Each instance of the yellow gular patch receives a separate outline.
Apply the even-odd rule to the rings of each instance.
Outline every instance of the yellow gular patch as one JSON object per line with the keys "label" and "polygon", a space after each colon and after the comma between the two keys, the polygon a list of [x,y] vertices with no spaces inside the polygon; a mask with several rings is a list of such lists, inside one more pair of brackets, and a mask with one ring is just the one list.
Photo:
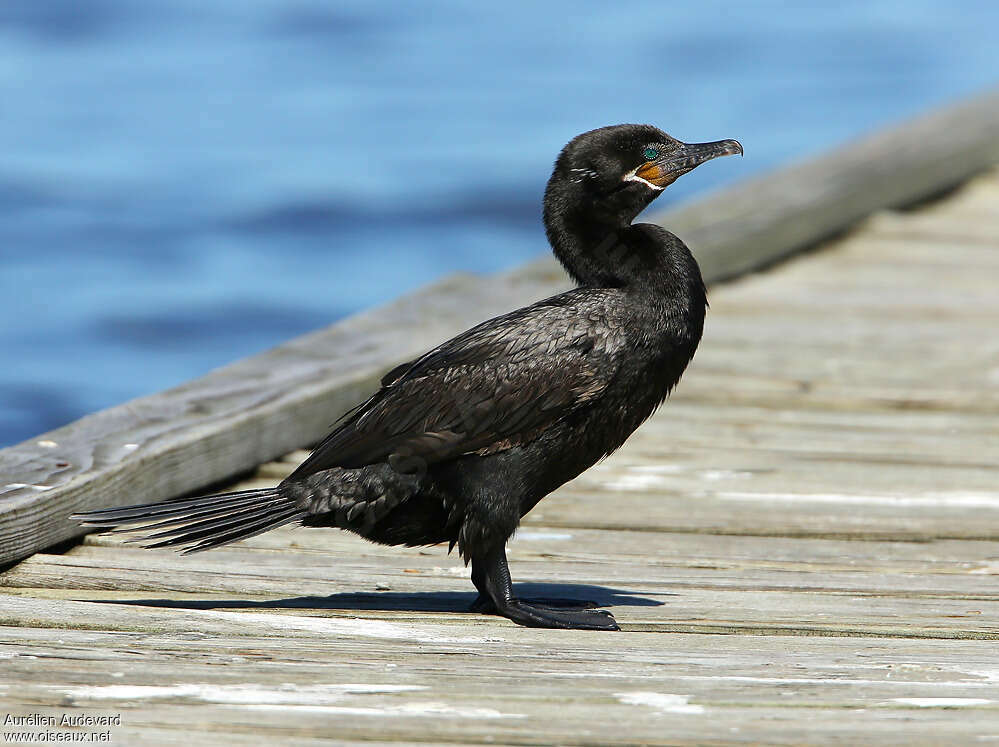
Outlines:
{"label": "yellow gular patch", "polygon": [[648,162],[639,167],[635,172],[635,176],[650,183],[655,186],[660,188],[670,185],[676,178],[676,176],[664,171],[654,162]]}

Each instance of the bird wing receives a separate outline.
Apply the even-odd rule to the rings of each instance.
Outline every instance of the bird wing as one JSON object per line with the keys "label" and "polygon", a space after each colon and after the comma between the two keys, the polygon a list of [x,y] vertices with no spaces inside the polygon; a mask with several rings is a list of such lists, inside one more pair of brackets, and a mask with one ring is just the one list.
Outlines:
{"label": "bird wing", "polygon": [[293,480],[333,467],[354,467],[387,461],[403,471],[470,453],[490,454],[533,440],[549,426],[596,399],[607,387],[618,367],[618,352],[625,347],[624,330],[609,323],[607,311],[614,290],[577,289],[482,323],[386,375],[378,392],[348,415],[291,476]]}

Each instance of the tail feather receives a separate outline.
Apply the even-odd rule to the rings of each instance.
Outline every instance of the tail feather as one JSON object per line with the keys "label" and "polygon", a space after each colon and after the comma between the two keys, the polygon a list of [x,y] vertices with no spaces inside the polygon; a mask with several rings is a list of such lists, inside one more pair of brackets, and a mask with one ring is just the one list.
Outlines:
{"label": "tail feather", "polygon": [[[182,511],[174,512],[174,515],[163,518],[164,514],[139,518],[135,521],[157,520],[153,523],[144,524],[141,528],[144,531],[155,530],[178,525],[178,518],[182,517],[184,521],[192,522],[213,519],[223,519],[246,511],[245,501],[233,504],[229,503],[219,507],[203,509],[199,507],[186,509]],[[136,526],[125,526],[120,528],[110,529],[105,533],[130,533],[136,531]],[[271,507],[275,508],[283,504],[283,500],[279,498],[271,502]],[[121,519],[118,524],[113,524],[109,521],[107,525],[120,526]]]}
{"label": "tail feather", "polygon": [[149,548],[183,546],[182,554],[199,552],[257,535],[276,527],[304,519],[308,513],[296,505],[294,499],[284,493],[278,487],[207,496],[196,498],[137,505],[73,514],[71,518],[89,526],[101,527],[114,532],[147,532],[144,536],[131,541],[143,543],[160,540],[144,546]]}
{"label": "tail feather", "polygon": [[73,514],[70,518],[77,520],[90,526],[115,526],[155,518],[187,515],[193,511],[204,509],[218,510],[224,507],[231,507],[237,510],[248,501],[262,494],[272,494],[276,498],[276,489],[264,489],[205,496],[190,499],[170,500],[156,503],[132,505],[123,507],[104,509],[91,512]]}
{"label": "tail feather", "polygon": [[222,546],[258,535],[277,527],[304,518],[305,513],[295,509],[253,523],[241,524],[227,532],[220,531],[195,533],[150,544],[143,546],[147,548],[155,548],[188,545],[193,545],[182,549],[181,554],[185,555],[200,552]]}
{"label": "tail feather", "polygon": [[[217,517],[210,517],[195,521],[196,517],[185,517],[190,523],[146,535],[143,540],[155,540],[197,533],[210,533],[217,529],[229,530],[233,525],[234,519],[238,518],[241,525],[273,516],[275,507],[267,506],[262,508],[245,512],[240,512],[237,516],[230,512]],[[140,529],[144,532],[163,526],[167,522],[161,522],[155,525],[143,525]],[[176,521],[169,522],[175,525]]]}

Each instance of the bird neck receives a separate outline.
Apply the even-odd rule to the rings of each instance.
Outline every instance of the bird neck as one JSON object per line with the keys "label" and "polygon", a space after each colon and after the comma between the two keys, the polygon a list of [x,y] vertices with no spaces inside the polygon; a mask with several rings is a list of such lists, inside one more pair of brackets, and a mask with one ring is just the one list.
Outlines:
{"label": "bird neck", "polygon": [[644,206],[629,205],[624,194],[606,195],[601,199],[594,197],[585,187],[582,179],[570,177],[576,170],[559,163],[547,185],[544,197],[543,219],[548,239],[555,255],[578,285],[593,287],[618,287],[625,284],[626,279],[620,269],[620,255],[627,253],[621,239],[633,219]]}
{"label": "bird neck", "polygon": [[576,170],[558,166],[545,189],[543,217],[547,235],[555,255],[579,286],[600,287],[625,287],[655,268],[658,251],[642,235],[637,236],[631,222],[657,195],[636,185],[626,184],[616,189],[596,191],[585,180],[566,178]]}
{"label": "bird neck", "polygon": [[580,286],[601,287],[618,287],[624,284],[619,268],[623,254],[627,254],[625,245],[621,242],[621,234],[627,226],[609,224],[579,213],[572,215],[559,211],[550,213],[546,208],[545,221],[546,233],[555,255],[575,282]]}
{"label": "bird neck", "polygon": [[698,267],[686,246],[674,235],[654,224],[630,224],[634,214],[602,211],[594,205],[568,207],[546,199],[544,219],[547,236],[556,257],[579,287],[620,287],[638,290],[646,288],[671,294],[681,290],[677,285],[701,287],[701,279]]}

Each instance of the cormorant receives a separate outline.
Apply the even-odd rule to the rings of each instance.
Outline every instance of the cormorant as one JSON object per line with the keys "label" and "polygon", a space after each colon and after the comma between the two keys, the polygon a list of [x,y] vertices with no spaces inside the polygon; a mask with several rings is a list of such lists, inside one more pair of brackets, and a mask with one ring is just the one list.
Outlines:
{"label": "cormorant", "polygon": [[542,498],[613,451],[665,400],[691,359],[701,337],[707,302],[699,267],[682,240],[657,225],[631,222],[674,180],[709,159],[743,152],[735,139],[686,145],[653,126],[628,124],[601,128],[577,136],[560,152],[544,195],[543,220],[552,249],[578,287],[484,322],[386,374],[377,393],[345,415],[305,461],[276,487],[96,511],[73,516],[88,525],[102,527],[141,524],[150,547],[185,546],[185,553],[203,551],[291,523],[347,529],[378,543],[413,546],[449,542],[472,567],[471,578],[480,595],[471,609],[496,613],[524,626],[616,630],[616,621],[607,611],[532,603],[514,596],[504,547],[520,521]]}

